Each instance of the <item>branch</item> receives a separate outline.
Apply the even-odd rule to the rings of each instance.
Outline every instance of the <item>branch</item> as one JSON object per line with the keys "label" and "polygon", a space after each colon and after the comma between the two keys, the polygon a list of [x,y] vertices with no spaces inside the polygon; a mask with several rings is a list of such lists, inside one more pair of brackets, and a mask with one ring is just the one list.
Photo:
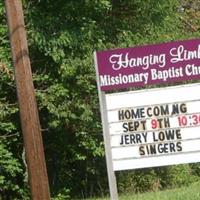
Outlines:
{"label": "branch", "polygon": [[196,32],[197,30],[198,32],[198,28],[194,27],[194,25],[193,25],[188,21],[187,20],[180,16],[180,19],[187,25],[192,29],[192,31]]}
{"label": "branch", "polygon": [[0,138],[6,138],[13,137],[19,135],[19,133],[14,133],[16,134],[4,135],[0,136]]}
{"label": "branch", "polygon": [[0,71],[1,71],[7,75],[11,80],[14,80],[14,76],[10,69],[4,64],[5,63],[0,62]]}

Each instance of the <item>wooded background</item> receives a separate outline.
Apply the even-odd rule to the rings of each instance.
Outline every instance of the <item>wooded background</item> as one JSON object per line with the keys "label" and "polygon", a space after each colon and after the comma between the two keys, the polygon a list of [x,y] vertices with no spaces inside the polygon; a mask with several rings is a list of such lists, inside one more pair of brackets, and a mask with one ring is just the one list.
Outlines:
{"label": "wooded background", "polygon": [[[124,47],[132,47],[140,45],[187,39],[200,38],[200,2],[196,0],[80,0],[56,0],[23,0],[24,11],[33,76],[39,110],[52,199],[56,200],[108,195],[108,188],[102,131],[96,82],[95,70],[93,58],[93,51]],[[25,200],[30,198],[27,169],[20,125],[19,112],[16,94],[16,87],[14,79],[14,71],[11,59],[11,55],[5,11],[4,0],[0,0],[0,7],[0,141],[0,199],[7,200],[21,199]],[[116,172],[119,192],[138,192],[176,187],[199,180],[200,164],[191,164],[166,167]]]}

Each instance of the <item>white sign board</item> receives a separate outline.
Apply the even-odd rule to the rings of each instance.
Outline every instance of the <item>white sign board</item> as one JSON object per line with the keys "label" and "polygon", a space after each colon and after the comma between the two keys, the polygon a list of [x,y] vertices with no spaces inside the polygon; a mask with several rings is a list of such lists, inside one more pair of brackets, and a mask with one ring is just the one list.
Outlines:
{"label": "white sign board", "polygon": [[106,104],[112,159],[113,167],[114,171],[140,168],[160,166],[185,163],[200,162],[200,84],[192,84],[190,85],[184,85],[157,89],[153,89],[118,93],[106,94]]}

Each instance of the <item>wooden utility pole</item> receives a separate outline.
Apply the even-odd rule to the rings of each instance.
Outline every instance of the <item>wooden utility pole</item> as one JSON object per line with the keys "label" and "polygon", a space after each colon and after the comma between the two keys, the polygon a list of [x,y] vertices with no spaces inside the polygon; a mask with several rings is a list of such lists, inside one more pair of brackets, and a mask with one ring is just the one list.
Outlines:
{"label": "wooden utility pole", "polygon": [[21,123],[23,134],[27,163],[28,165],[29,181],[31,189],[32,199],[35,200],[50,200],[49,186],[44,153],[41,131],[38,113],[33,83],[29,56],[25,28],[22,5],[21,0],[5,0],[6,11],[7,15],[7,19],[9,28],[11,48],[12,52],[13,61],[15,69],[15,75],[17,90],[18,99],[20,111]]}

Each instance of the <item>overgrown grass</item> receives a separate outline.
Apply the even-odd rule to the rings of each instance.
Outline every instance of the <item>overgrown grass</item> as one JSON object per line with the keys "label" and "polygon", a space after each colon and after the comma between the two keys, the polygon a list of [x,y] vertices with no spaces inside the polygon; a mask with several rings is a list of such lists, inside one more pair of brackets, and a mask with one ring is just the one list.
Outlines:
{"label": "overgrown grass", "polygon": [[[200,182],[199,182],[191,184],[187,187],[183,187],[176,189],[164,190],[166,191],[151,192],[139,194],[134,194],[120,195],[119,200],[200,200]],[[89,200],[109,200],[109,197],[105,198],[100,198],[86,199]]]}

